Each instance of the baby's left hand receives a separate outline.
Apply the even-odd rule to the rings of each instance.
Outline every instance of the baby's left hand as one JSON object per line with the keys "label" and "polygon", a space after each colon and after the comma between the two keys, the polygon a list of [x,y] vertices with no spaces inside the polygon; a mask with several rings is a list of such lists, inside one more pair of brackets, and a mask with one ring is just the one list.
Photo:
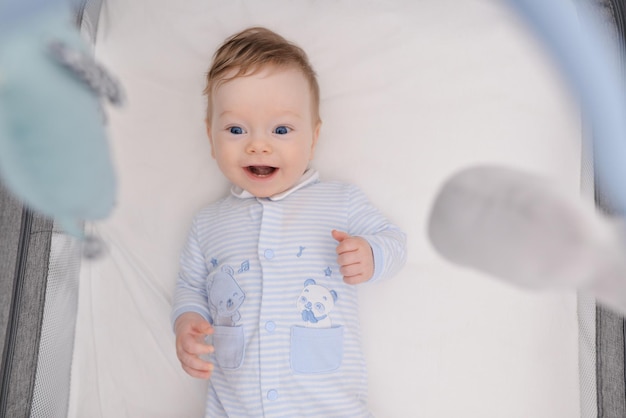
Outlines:
{"label": "baby's left hand", "polygon": [[340,266],[340,271],[343,276],[343,280],[349,284],[358,284],[368,281],[372,276],[374,272],[374,263],[372,250],[368,242],[364,239],[360,237],[354,237],[342,231],[332,230],[332,237],[339,242],[336,251],[338,255],[337,261]]}

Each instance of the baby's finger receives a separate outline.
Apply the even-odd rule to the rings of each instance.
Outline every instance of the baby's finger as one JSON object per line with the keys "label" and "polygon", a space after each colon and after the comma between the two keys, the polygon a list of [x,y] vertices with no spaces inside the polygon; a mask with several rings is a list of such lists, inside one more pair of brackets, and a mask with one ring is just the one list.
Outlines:
{"label": "baby's finger", "polygon": [[356,251],[351,251],[353,252],[348,252],[339,254],[337,258],[337,263],[341,266],[346,266],[359,263],[360,261],[360,257],[358,252]]}
{"label": "baby's finger", "polygon": [[359,284],[364,282],[367,281],[367,280],[364,274],[356,274],[358,275],[350,276],[344,276],[343,281],[348,284],[353,285]]}
{"label": "baby's finger", "polygon": [[195,355],[192,355],[188,353],[183,353],[179,358],[182,365],[187,368],[199,371],[212,371],[214,367],[212,363],[202,359]]}
{"label": "baby's finger", "polygon": [[202,379],[206,379],[210,378],[211,374],[212,374],[213,368],[209,369],[195,369],[187,366],[183,364],[182,366],[183,370],[191,376],[197,378]]}
{"label": "baby's finger", "polygon": [[336,230],[332,230],[331,233],[332,236],[336,241],[341,242],[350,237],[350,236],[347,232],[343,231]]}
{"label": "baby's finger", "polygon": [[182,351],[180,352],[188,353],[192,355],[198,355],[212,353],[214,350],[213,346],[203,342],[203,338],[199,340],[190,335],[181,340],[176,349]]}
{"label": "baby's finger", "polygon": [[361,264],[360,263],[358,264],[353,264],[345,266],[340,267],[340,272],[344,278],[348,278],[362,274],[363,274],[363,269]]}
{"label": "baby's finger", "polygon": [[196,333],[204,335],[208,335],[213,334],[213,328],[208,321],[199,321],[192,324],[191,330]]}
{"label": "baby's finger", "polygon": [[339,254],[355,251],[358,249],[358,241],[355,239],[351,237],[346,239],[337,245],[336,249],[336,253]]}
{"label": "baby's finger", "polygon": [[209,344],[203,343],[195,345],[193,351],[189,351],[190,354],[199,355],[211,354],[214,353],[214,346]]}

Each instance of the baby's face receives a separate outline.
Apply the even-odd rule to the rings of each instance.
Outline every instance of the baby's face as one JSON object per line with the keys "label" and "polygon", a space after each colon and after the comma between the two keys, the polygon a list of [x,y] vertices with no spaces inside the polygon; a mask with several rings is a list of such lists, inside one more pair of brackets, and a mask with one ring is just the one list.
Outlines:
{"label": "baby's face", "polygon": [[312,158],[319,133],[320,124],[313,120],[312,101],[309,85],[303,74],[298,69],[267,67],[252,75],[237,78],[218,85],[211,94],[212,112],[207,130],[212,148],[212,154],[224,175],[233,183],[257,197],[269,197],[287,190],[297,183]]}

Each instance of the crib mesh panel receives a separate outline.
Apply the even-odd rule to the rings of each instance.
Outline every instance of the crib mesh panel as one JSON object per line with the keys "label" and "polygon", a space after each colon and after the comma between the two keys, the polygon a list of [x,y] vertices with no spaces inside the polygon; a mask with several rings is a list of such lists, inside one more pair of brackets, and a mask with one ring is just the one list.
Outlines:
{"label": "crib mesh panel", "polygon": [[[580,404],[580,418],[598,418],[598,401],[596,371],[596,302],[594,298],[584,293],[579,292],[577,303],[579,338],[578,336],[579,356],[578,355],[579,370]],[[583,142],[581,160],[581,194],[584,200],[593,202],[595,195],[594,170],[591,139],[592,133],[589,126],[583,121],[582,128],[582,138]]]}
{"label": "crib mesh panel", "polygon": [[[48,418],[66,417],[68,413],[72,361],[78,300],[79,273],[81,258],[82,244],[80,240],[65,234],[55,226],[51,239],[46,292],[36,374],[31,407],[31,418]],[[75,14],[75,22],[85,40],[93,47],[95,40],[102,0],[75,0],[72,4]]]}
{"label": "crib mesh panel", "polygon": [[0,181],[0,235],[3,239],[0,239],[0,418],[8,407],[4,405],[9,402],[5,394],[12,382],[8,381],[7,373],[8,349],[10,335],[9,331],[12,318],[12,314],[16,264],[18,258],[21,227],[21,220],[23,216],[22,206],[3,186]]}
{"label": "crib mesh panel", "polygon": [[[625,360],[626,338],[626,322],[622,315],[598,305],[595,313],[596,375],[597,397],[597,416],[609,418],[626,417],[626,364]],[[626,70],[626,28],[625,24],[626,10],[623,0],[579,0],[579,4],[598,14],[604,25],[619,46],[618,54],[622,64],[622,70]],[[626,216],[624,213],[616,213],[611,196],[602,189],[602,179],[598,177],[596,171],[595,198],[596,204],[599,210],[612,216]]]}
{"label": "crib mesh panel", "polygon": [[579,294],[577,307],[578,313],[579,337],[579,364],[580,386],[580,418],[598,418],[598,405],[596,374],[596,301],[591,297],[583,294]]}
{"label": "crib mesh panel", "polygon": [[52,221],[25,208],[0,185],[0,264],[2,270],[0,274],[1,305],[0,314],[0,347],[2,355],[0,359],[0,417],[20,418],[28,417],[33,393],[35,374],[43,312]]}
{"label": "crib mesh panel", "polygon": [[74,337],[78,296],[78,282],[80,262],[80,241],[62,233],[55,231],[52,237],[44,313],[33,399],[31,410],[31,417],[35,418],[54,417],[63,417],[67,416]]}

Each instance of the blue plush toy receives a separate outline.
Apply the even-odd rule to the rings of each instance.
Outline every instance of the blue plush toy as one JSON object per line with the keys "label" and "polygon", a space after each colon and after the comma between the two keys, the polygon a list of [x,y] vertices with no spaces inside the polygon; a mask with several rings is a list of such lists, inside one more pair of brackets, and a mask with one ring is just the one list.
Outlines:
{"label": "blue plush toy", "polygon": [[119,88],[103,69],[94,63],[87,47],[73,23],[70,5],[66,1],[52,0],[6,0],[0,4],[0,174],[2,182],[21,200],[32,209],[57,219],[68,232],[81,236],[79,221],[105,218],[113,208],[115,197],[115,178],[104,125],[104,115],[100,100],[105,95],[113,104],[122,101]]}

